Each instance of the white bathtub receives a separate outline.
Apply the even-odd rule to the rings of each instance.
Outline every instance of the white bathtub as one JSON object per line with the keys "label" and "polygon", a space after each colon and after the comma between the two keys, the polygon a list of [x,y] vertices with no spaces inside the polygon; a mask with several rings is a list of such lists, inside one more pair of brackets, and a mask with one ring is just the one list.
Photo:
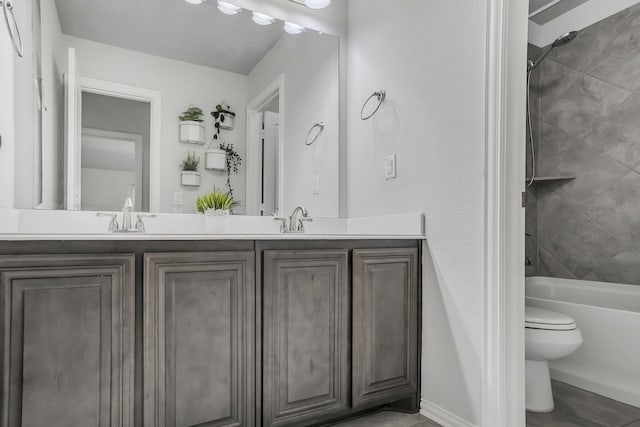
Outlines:
{"label": "white bathtub", "polygon": [[526,282],[526,304],[552,310],[570,315],[575,319],[584,339],[583,345],[572,355],[568,358],[550,363],[551,377],[558,380],[640,408],[640,286],[542,277],[527,277]]}

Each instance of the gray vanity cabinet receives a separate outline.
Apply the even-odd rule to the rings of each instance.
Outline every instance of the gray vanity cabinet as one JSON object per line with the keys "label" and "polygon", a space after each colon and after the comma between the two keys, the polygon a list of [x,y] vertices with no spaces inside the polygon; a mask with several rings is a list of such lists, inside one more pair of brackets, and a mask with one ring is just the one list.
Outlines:
{"label": "gray vanity cabinet", "polygon": [[161,253],[145,254],[143,323],[144,347],[144,426],[149,427],[185,427],[189,426],[242,427],[255,426],[255,411],[254,392],[255,304],[254,251],[229,251],[223,252],[180,253]]}
{"label": "gray vanity cabinet", "polygon": [[418,389],[417,378],[418,349],[418,252],[416,248],[353,250],[353,358],[352,404],[355,408],[387,403],[415,395]]}
{"label": "gray vanity cabinet", "polygon": [[1,336],[0,405],[0,427],[58,427],[81,426],[112,427],[133,427],[134,299],[134,255],[34,255],[4,256],[0,257],[0,332]]}
{"label": "gray vanity cabinet", "polygon": [[350,312],[350,292],[348,272],[348,250],[303,250],[299,251],[269,250],[264,252],[263,302],[263,357],[262,418],[263,426],[303,426],[338,417],[348,412],[350,372],[348,362],[350,347],[349,318]]}

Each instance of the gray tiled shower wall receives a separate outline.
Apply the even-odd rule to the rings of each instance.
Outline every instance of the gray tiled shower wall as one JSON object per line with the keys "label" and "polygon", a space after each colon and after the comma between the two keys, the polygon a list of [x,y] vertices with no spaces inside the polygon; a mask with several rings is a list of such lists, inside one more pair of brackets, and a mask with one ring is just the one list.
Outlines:
{"label": "gray tiled shower wall", "polygon": [[526,269],[528,274],[634,284],[640,285],[640,3],[580,31],[578,38],[568,45],[555,49],[532,76],[531,102],[534,113],[533,128],[537,136],[537,169],[540,176],[575,175],[576,180],[535,185],[528,191],[527,230],[534,237],[527,237],[526,253],[534,265]]}

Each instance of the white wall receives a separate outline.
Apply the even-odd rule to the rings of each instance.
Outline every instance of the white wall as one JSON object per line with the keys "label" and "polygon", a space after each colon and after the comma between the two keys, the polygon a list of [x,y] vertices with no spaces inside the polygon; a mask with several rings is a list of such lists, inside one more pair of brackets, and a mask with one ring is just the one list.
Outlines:
{"label": "white wall", "polygon": [[[427,241],[424,249],[422,394],[424,409],[440,408],[471,423],[479,423],[481,414],[483,351],[484,285],[485,97],[486,1],[444,0],[404,0],[401,7],[395,2],[380,0],[349,0],[348,128],[348,217],[421,211],[425,213]],[[368,121],[360,121],[359,114],[364,101],[374,90],[387,90],[387,100],[376,116]],[[383,157],[393,153],[397,154],[397,179],[386,181],[383,176]]]}
{"label": "white wall", "polygon": [[[20,30],[24,47],[24,56],[15,60],[14,67],[15,96],[14,101],[15,129],[15,140],[20,143],[15,143],[15,162],[18,167],[15,168],[15,181],[14,206],[18,208],[33,207],[37,198],[34,192],[35,188],[34,184],[35,180],[34,157],[36,130],[36,120],[34,108],[34,79],[35,75],[34,62],[34,50],[33,35],[31,29],[33,25],[33,12],[34,2],[29,1],[17,3],[14,12]],[[0,22],[4,21],[3,17]]]}
{"label": "white wall", "polygon": [[42,176],[42,208],[55,209],[62,209],[63,188],[62,184],[64,170],[63,166],[64,132],[63,124],[64,116],[64,84],[63,73],[66,68],[66,53],[62,45],[62,33],[55,2],[48,0],[41,0],[42,44],[42,68],[44,97],[47,105],[47,111],[43,112],[42,123]]}
{"label": "white wall", "polygon": [[[213,119],[209,114],[220,101],[226,101],[237,114],[234,131],[223,131],[222,140],[233,144],[241,157],[245,160],[246,119],[245,115],[247,100],[247,77],[237,74],[115,47],[64,35],[65,44],[76,49],[80,74],[84,77],[90,77],[158,91],[162,93],[162,107],[161,190],[160,212],[174,212],[173,194],[178,191],[183,193],[183,213],[193,212],[196,196],[212,191],[214,186],[225,188],[226,173],[208,171],[204,169],[204,154],[213,134]],[[178,117],[191,103],[204,109],[207,142],[204,146],[180,143]],[[195,150],[200,159],[201,187],[181,187],[180,182],[180,164],[189,152]],[[244,202],[245,192],[245,172],[243,163],[237,175],[231,175],[235,198]]]}
{"label": "white wall", "polygon": [[15,162],[14,155],[15,140],[14,111],[14,58],[17,58],[7,29],[3,21],[0,21],[0,54],[0,95],[0,204],[0,208],[11,208],[14,204],[14,166]]}
{"label": "white wall", "polygon": [[[281,74],[284,74],[284,110],[279,113],[284,126],[283,151],[284,186],[280,191],[284,191],[284,205],[280,211],[281,215],[287,215],[298,205],[305,206],[312,217],[339,217],[339,94],[338,39],[328,35],[319,35],[313,31],[297,35],[285,34],[272,49],[256,66],[249,75],[249,100],[253,99]],[[311,126],[322,121],[326,123],[325,129],[316,142],[310,146],[305,146],[305,138]],[[314,182],[317,178],[320,183],[319,194],[313,194]]]}

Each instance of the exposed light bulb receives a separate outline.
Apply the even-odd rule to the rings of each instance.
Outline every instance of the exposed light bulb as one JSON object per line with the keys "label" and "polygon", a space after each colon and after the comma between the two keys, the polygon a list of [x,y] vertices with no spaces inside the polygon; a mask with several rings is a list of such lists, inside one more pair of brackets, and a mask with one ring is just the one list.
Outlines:
{"label": "exposed light bulb", "polygon": [[272,24],[275,20],[275,18],[265,14],[257,12],[254,11],[253,14],[252,18],[255,23],[259,25],[268,25]]}
{"label": "exposed light bulb", "polygon": [[184,1],[190,4],[197,5],[198,5],[204,2],[206,0],[186,0]]}
{"label": "exposed light bulb", "polygon": [[312,9],[321,9],[325,8],[330,5],[331,1],[332,0],[304,0],[304,4],[308,7]]}
{"label": "exposed light bulb", "polygon": [[293,23],[289,22],[285,22],[284,25],[284,29],[287,33],[295,35],[303,32],[305,28],[303,26]]}
{"label": "exposed light bulb", "polygon": [[225,1],[219,0],[218,1],[218,9],[223,13],[229,15],[234,15],[240,12],[241,8],[241,7],[235,5]]}

